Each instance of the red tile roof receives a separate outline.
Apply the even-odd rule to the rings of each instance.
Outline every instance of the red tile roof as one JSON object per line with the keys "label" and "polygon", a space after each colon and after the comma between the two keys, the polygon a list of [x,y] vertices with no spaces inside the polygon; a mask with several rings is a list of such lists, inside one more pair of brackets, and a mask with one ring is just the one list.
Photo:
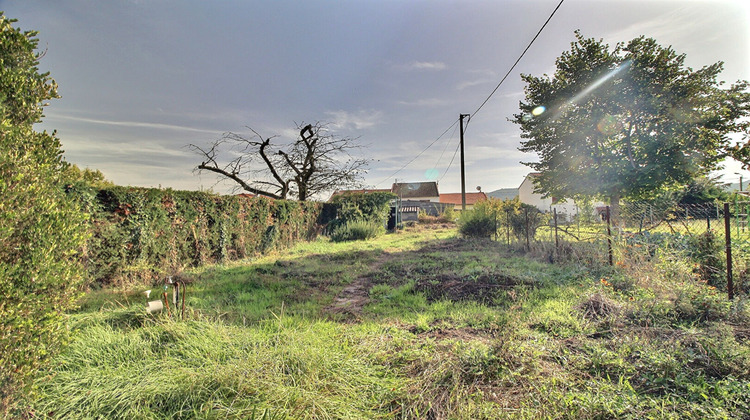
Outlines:
{"label": "red tile roof", "polygon": [[[444,203],[460,205],[462,204],[462,193],[445,193],[440,195],[440,203]],[[487,200],[487,195],[483,192],[475,192],[471,193],[466,193],[466,205],[472,205],[480,201]]]}

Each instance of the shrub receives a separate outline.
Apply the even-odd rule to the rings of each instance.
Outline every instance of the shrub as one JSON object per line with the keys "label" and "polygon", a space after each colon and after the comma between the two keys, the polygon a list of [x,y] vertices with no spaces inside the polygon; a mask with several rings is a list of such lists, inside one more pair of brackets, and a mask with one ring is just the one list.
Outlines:
{"label": "shrub", "polygon": [[697,263],[695,270],[702,280],[706,281],[710,285],[719,288],[726,288],[726,274],[725,251],[724,247],[712,231],[707,231],[690,239],[692,259]]}
{"label": "shrub", "polygon": [[497,228],[495,214],[488,207],[478,206],[471,210],[463,211],[460,215],[458,223],[459,227],[459,232],[463,235],[468,237],[487,238],[491,237],[495,232]]}
{"label": "shrub", "polygon": [[546,219],[539,209],[535,206],[526,204],[521,204],[518,211],[512,214],[511,213],[510,221],[511,227],[514,234],[518,239],[524,239],[528,237],[531,241],[535,239],[537,229],[545,223]]}
{"label": "shrub", "polygon": [[434,216],[427,214],[427,212],[420,210],[418,214],[418,219],[419,223],[424,224],[452,223],[456,223],[456,213],[452,207],[448,206],[438,215]]}
{"label": "shrub", "polygon": [[331,234],[331,240],[338,242],[356,240],[365,240],[374,238],[384,233],[385,231],[383,224],[374,221],[358,220],[354,220],[346,223],[335,228]]}
{"label": "shrub", "polygon": [[390,211],[390,203],[396,196],[389,192],[367,192],[365,193],[348,193],[334,196],[326,207],[323,213],[326,218],[320,222],[327,225],[327,231],[332,233],[337,230],[352,222],[356,222],[367,221],[372,222],[376,225],[385,225]]}
{"label": "shrub", "polygon": [[67,197],[62,188],[66,164],[63,160],[60,141],[53,134],[34,132],[31,125],[41,120],[44,101],[57,97],[55,82],[45,73],[39,73],[36,49],[38,41],[35,32],[22,32],[11,25],[16,20],[9,20],[0,12],[0,100],[0,262],[0,416],[19,417],[19,399],[30,392],[29,378],[59,350],[68,337],[62,314],[73,305],[83,278],[78,256],[86,238],[88,216]]}

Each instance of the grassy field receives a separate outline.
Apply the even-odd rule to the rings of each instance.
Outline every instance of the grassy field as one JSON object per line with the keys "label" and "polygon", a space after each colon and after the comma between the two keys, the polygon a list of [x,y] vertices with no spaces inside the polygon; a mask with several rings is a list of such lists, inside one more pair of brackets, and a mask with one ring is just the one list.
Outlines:
{"label": "grassy field", "polygon": [[573,244],[550,265],[551,254],[539,248],[527,255],[496,242],[457,238],[455,227],[418,227],[365,242],[332,243],[323,238],[275,255],[189,272],[186,320],[145,314],[141,285],[128,290],[104,289],[90,292],[69,320],[76,337],[50,370],[40,377],[32,413],[39,418],[123,418],[352,419],[611,418],[750,418],[750,312],[745,295],[730,303],[715,288],[696,279],[694,262],[657,255],[612,268],[579,258]]}

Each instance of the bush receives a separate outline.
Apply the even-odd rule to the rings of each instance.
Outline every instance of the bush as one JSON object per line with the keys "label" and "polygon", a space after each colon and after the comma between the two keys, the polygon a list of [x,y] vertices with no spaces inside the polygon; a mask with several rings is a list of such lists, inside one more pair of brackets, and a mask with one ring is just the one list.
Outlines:
{"label": "bush", "polygon": [[692,259],[696,262],[695,270],[702,280],[706,281],[710,285],[719,288],[726,289],[726,270],[725,249],[723,245],[712,231],[707,231],[690,239]]}
{"label": "bush", "polygon": [[495,214],[488,207],[478,206],[471,210],[462,211],[459,218],[458,224],[460,233],[466,237],[489,238],[496,232],[497,227]]}
{"label": "bush", "polygon": [[0,253],[0,417],[20,417],[20,397],[30,393],[30,378],[56,354],[68,337],[62,314],[74,304],[83,280],[79,254],[86,238],[88,216],[65,195],[62,184],[66,164],[63,160],[60,141],[52,134],[34,132],[31,125],[41,120],[43,102],[57,97],[55,82],[46,74],[38,73],[35,32],[21,32],[0,12],[0,102]]}
{"label": "bush", "polygon": [[368,192],[364,193],[348,193],[334,196],[324,209],[323,214],[324,218],[321,223],[327,225],[327,231],[333,234],[333,232],[344,228],[348,223],[365,221],[371,222],[376,225],[385,225],[391,208],[390,202],[395,198],[395,195],[389,192]]}
{"label": "bush", "polygon": [[520,240],[524,240],[528,237],[530,240],[534,240],[538,228],[544,224],[548,218],[535,206],[526,204],[521,204],[518,211],[510,215],[510,222],[513,233]]}
{"label": "bush", "polygon": [[350,221],[335,228],[331,234],[331,240],[338,242],[356,240],[365,240],[374,238],[384,233],[385,229],[382,223],[372,221],[358,220]]}
{"label": "bush", "polygon": [[424,224],[452,223],[456,223],[456,213],[452,207],[447,207],[437,216],[432,216],[423,211],[420,210],[418,214],[418,219],[419,223]]}

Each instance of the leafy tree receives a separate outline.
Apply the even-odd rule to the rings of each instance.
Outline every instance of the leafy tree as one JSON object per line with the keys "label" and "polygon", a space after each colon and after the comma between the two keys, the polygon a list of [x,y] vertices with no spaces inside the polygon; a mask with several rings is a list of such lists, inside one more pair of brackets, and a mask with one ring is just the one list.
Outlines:
{"label": "leafy tree", "polygon": [[728,150],[729,155],[741,163],[743,168],[750,171],[750,141],[746,140],[738,143],[729,147]]}
{"label": "leafy tree", "polygon": [[552,77],[523,75],[526,96],[513,120],[522,129],[521,151],[537,153],[539,162],[524,163],[542,174],[537,179],[537,190],[548,196],[577,198],[583,196],[609,197],[613,218],[618,215],[620,198],[646,198],[663,188],[687,185],[694,177],[716,168],[730,146],[729,133],[748,133],[750,110],[750,95],[747,81],[740,81],[726,89],[716,80],[724,64],[720,62],[694,70],[684,65],[685,55],[676,53],[672,48],[659,46],[654,39],[641,36],[625,44],[620,42],[613,48],[599,40],[584,38],[577,30],[576,41],[556,61],[556,71]]}
{"label": "leafy tree", "polygon": [[53,133],[35,132],[31,125],[41,120],[43,107],[47,100],[57,97],[55,81],[36,67],[41,54],[35,53],[37,45],[36,32],[25,32],[13,27],[14,21],[0,14],[0,413],[9,416],[20,415],[20,397],[30,392],[30,378],[58,349],[67,336],[62,313],[73,305],[82,277],[77,252],[86,240],[86,216],[66,197],[61,184],[64,166],[60,142]]}
{"label": "leafy tree", "polygon": [[711,203],[719,201],[725,201],[730,198],[730,194],[726,192],[718,182],[716,178],[706,177],[696,177],[689,182],[684,189],[679,200],[679,204],[684,205]]}
{"label": "leafy tree", "polygon": [[81,170],[76,164],[66,164],[63,174],[63,181],[68,184],[81,183],[99,189],[113,187],[114,183],[106,179],[103,173],[99,170],[94,170],[87,168]]}
{"label": "leafy tree", "polygon": [[[367,159],[352,157],[350,152],[358,148],[355,138],[339,137],[328,132],[326,125],[318,122],[314,124],[299,125],[299,139],[283,147],[272,143],[274,137],[264,138],[251,128],[254,137],[249,137],[229,132],[206,148],[190,144],[191,148],[202,156],[203,162],[195,168],[199,171],[205,170],[216,173],[237,183],[242,189],[251,193],[278,199],[286,199],[291,196],[304,201],[319,193],[355,186],[359,183],[368,163]],[[221,162],[225,152],[235,156],[226,163]]]}

